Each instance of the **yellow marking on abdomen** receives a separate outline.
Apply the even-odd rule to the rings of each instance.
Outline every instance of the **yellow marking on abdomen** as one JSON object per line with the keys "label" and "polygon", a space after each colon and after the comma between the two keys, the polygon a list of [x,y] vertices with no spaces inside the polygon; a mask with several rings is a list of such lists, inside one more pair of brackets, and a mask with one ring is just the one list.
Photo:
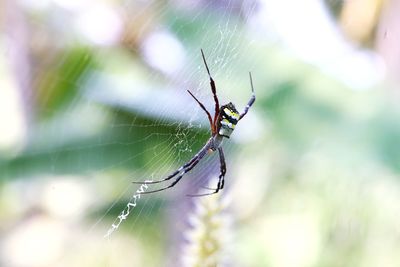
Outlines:
{"label": "yellow marking on abdomen", "polygon": [[221,124],[230,127],[228,128],[234,129],[235,128],[235,124],[233,124],[226,119],[223,119],[221,122]]}
{"label": "yellow marking on abdomen", "polygon": [[233,112],[227,108],[225,108],[224,111],[226,114],[232,118],[237,119],[239,118],[239,114],[234,112]]}

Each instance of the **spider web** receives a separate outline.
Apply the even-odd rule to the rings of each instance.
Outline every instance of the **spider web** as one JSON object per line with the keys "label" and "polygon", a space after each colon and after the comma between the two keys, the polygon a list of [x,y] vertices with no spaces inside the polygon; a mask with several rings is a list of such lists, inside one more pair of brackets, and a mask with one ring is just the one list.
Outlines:
{"label": "spider web", "polygon": [[[173,180],[157,185],[134,185],[130,181],[159,180],[174,171],[192,157],[205,143],[209,137],[209,124],[204,113],[185,90],[190,89],[205,105],[210,112],[214,112],[214,104],[205,67],[200,56],[200,48],[204,49],[210,69],[216,83],[221,105],[231,101],[238,104],[241,110],[250,96],[249,80],[247,74],[251,67],[244,69],[240,76],[242,87],[234,87],[226,86],[234,76],[234,67],[240,60],[239,48],[250,51],[250,41],[246,39],[240,27],[247,18],[246,12],[252,12],[251,3],[242,3],[230,1],[219,7],[222,15],[221,19],[216,19],[209,11],[214,8],[211,2],[206,5],[190,20],[185,20],[186,26],[182,26],[179,17],[164,24],[162,30],[157,30],[148,37],[148,47],[141,47],[146,62],[153,65],[153,71],[146,73],[140,79],[131,76],[129,69],[121,75],[112,75],[90,74],[84,86],[85,95],[89,99],[138,114],[132,118],[132,122],[124,123],[117,122],[110,124],[112,129],[123,131],[143,131],[143,137],[138,140],[125,140],[124,146],[132,147],[131,155],[104,170],[123,164],[135,161],[140,156],[134,149],[138,143],[148,147],[143,153],[154,155],[144,163],[144,172],[137,175],[128,174],[114,182],[116,187],[125,188],[118,193],[117,197],[93,227],[97,231],[103,230],[110,243],[118,243],[118,235],[126,235],[119,231],[120,227],[128,229],[128,233],[145,240],[147,235],[141,232],[149,228],[158,229],[167,239],[175,238],[176,249],[168,249],[170,254],[178,256],[182,242],[177,225],[187,225],[187,217],[179,215],[181,210],[189,212],[192,199],[185,195],[199,192],[202,185],[208,184],[207,180],[219,174],[219,158],[215,155],[207,156],[171,190],[151,195],[141,195],[139,192],[163,187],[170,184]],[[171,36],[180,42],[180,47],[185,53],[185,63],[176,73],[159,63],[152,63],[153,54],[162,49],[167,52],[168,47],[154,46],[154,42],[168,43]],[[205,25],[200,29],[196,29],[195,35],[196,45],[191,45],[188,51],[185,39],[180,39],[191,25]],[[228,141],[224,146],[229,169],[231,147]],[[154,214],[163,214],[170,219],[154,221]],[[164,18],[169,11],[164,8],[160,8],[159,18]],[[158,54],[166,61],[175,61],[166,54]],[[148,122],[143,122],[142,116],[155,118]],[[168,79],[162,78],[160,74],[169,75]],[[169,234],[163,233],[163,229],[168,229]],[[123,256],[119,250],[113,252]]]}
{"label": "spider web", "polygon": [[[206,142],[211,135],[206,115],[186,91],[190,89],[204,104],[210,112],[214,113],[214,103],[205,66],[201,58],[200,49],[204,50],[211,73],[216,83],[220,104],[235,102],[239,110],[243,109],[251,95],[248,72],[253,69],[252,63],[245,58],[252,58],[251,41],[244,30],[249,17],[254,11],[256,4],[250,1],[203,2],[187,4],[180,2],[166,6],[160,3],[125,2],[115,6],[91,3],[80,4],[56,1],[53,15],[62,17],[71,28],[54,25],[51,30],[67,37],[59,40],[61,47],[70,46],[65,52],[49,49],[46,61],[40,62],[48,69],[54,69],[47,78],[40,73],[32,73],[38,88],[50,88],[37,91],[30,99],[37,99],[40,114],[43,118],[34,135],[34,142],[25,156],[29,158],[38,158],[44,155],[48,167],[38,166],[38,173],[46,172],[50,173],[44,184],[56,189],[59,199],[65,186],[58,184],[52,175],[71,174],[57,179],[85,188],[83,213],[75,216],[63,215],[63,210],[68,204],[59,203],[53,208],[54,212],[75,220],[83,235],[74,240],[84,240],[83,244],[90,244],[97,239],[99,251],[109,251],[103,255],[111,266],[135,265],[135,259],[140,253],[133,257],[123,250],[132,247],[124,243],[124,238],[131,235],[142,242],[142,246],[154,246],[147,243],[158,239],[147,231],[163,234],[161,239],[179,237],[177,224],[184,225],[188,219],[180,214],[181,210],[189,211],[192,199],[185,194],[196,194],[212,178],[219,175],[219,161],[217,153],[207,156],[171,190],[150,195],[141,195],[142,190],[155,189],[169,184],[169,182],[158,185],[135,185],[131,181],[158,180],[173,172],[193,156]],[[96,27],[91,24],[94,18],[107,20],[107,27],[120,27],[114,16],[126,9],[125,16],[133,16],[134,25],[126,24],[126,33],[119,33],[125,48],[119,48],[111,33],[104,39],[96,34]],[[228,167],[227,183],[225,191],[229,189],[229,168],[234,137],[223,144]],[[35,12],[53,8],[48,6],[38,6],[32,2],[25,2],[25,7]],[[147,259],[136,262],[147,266],[160,264],[159,260]],[[84,213],[91,222],[85,231],[85,224],[79,219]],[[37,27],[46,27],[46,21],[29,20]],[[90,260],[79,262],[79,266],[99,265]],[[170,249],[171,255],[179,252],[179,240],[174,240],[177,249]],[[72,191],[68,199],[79,199],[79,192]],[[68,254],[78,252],[73,249],[64,256],[71,266]],[[170,247],[163,241],[158,246]],[[43,53],[39,44],[37,54]],[[236,65],[245,63],[238,71]],[[168,229],[169,234],[163,233],[163,229]],[[76,45],[76,39],[84,45]],[[158,21],[159,25],[148,26]],[[32,43],[41,43],[39,38]],[[240,129],[235,134],[240,137]]]}
{"label": "spider web", "polygon": [[[209,14],[203,14],[212,7],[210,3],[193,18],[188,21],[189,25],[204,24],[204,27],[196,32],[199,37],[194,51],[187,51],[187,67],[180,69],[179,73],[173,73],[173,78],[161,84],[151,85],[147,93],[142,91],[149,85],[131,87],[135,82],[134,78],[125,83],[118,82],[121,77],[102,77],[95,75],[93,79],[89,79],[86,92],[89,98],[107,104],[120,107],[138,113],[138,117],[134,117],[132,123],[124,124],[115,123],[111,127],[124,129],[128,131],[132,129],[148,128],[152,130],[141,142],[151,142],[155,139],[159,139],[158,144],[149,148],[154,154],[154,158],[145,163],[145,167],[148,171],[138,177],[128,176],[118,182],[127,185],[131,180],[160,179],[174,171],[193,156],[205,143],[209,137],[209,126],[206,115],[186,92],[188,88],[204,103],[210,112],[214,112],[214,104],[205,67],[200,56],[199,49],[203,47],[213,77],[216,82],[221,104],[231,101],[239,100],[234,92],[240,88],[228,87],[225,91],[218,80],[228,81],[233,78],[235,68],[230,67],[239,61],[237,50],[241,49],[250,50],[250,41],[246,39],[241,29],[243,21],[247,21],[247,12],[251,13],[254,6],[245,6],[252,3],[245,3],[241,5],[236,2],[230,1],[221,6],[222,19],[216,20]],[[205,158],[191,173],[186,175],[178,185],[169,191],[158,194],[169,195],[175,204],[168,208],[163,199],[159,204],[151,203],[153,198],[160,198],[160,196],[148,195],[144,196],[140,193],[158,185],[131,185],[121,192],[117,199],[95,226],[99,224],[111,209],[115,209],[114,204],[131,195],[125,206],[107,231],[106,237],[110,238],[119,227],[126,219],[131,232],[135,232],[139,230],[136,222],[151,218],[150,214],[162,210],[171,214],[177,214],[180,208],[187,210],[187,204],[192,200],[185,195],[189,193],[197,193],[201,185],[207,184],[209,178],[219,174],[219,159],[214,155]],[[150,37],[162,42],[166,42],[167,30],[160,30]],[[149,113],[157,119],[149,124],[136,120],[142,114],[147,117]],[[186,29],[176,22],[172,21],[180,26],[173,32],[167,32],[177,37]],[[244,69],[241,76],[243,80],[241,84],[249,83],[247,75],[248,69]],[[159,79],[157,72],[149,72],[147,80]],[[166,133],[159,132],[160,127],[176,128],[170,132]],[[250,90],[240,92],[239,96],[246,95],[250,98]],[[225,153],[229,156],[231,147],[228,145]],[[178,218],[178,222],[185,223],[185,217]],[[209,49],[209,44],[216,41],[216,45]],[[244,107],[247,98],[243,101],[237,101]],[[172,236],[175,227],[169,226]],[[161,184],[162,188],[174,180]],[[134,159],[136,155],[124,160],[129,161]],[[166,60],[170,60],[167,55],[161,54]],[[163,25],[168,29],[174,25]],[[134,218],[127,218],[132,213]],[[160,70],[169,73],[168,69]],[[140,93],[132,92],[140,89]],[[147,48],[143,48],[145,55]],[[115,84],[121,86],[116,89]],[[249,84],[245,87],[250,89]],[[147,222],[153,224],[159,223]]]}
{"label": "spider web", "polygon": [[[257,58],[260,38],[276,45],[279,39],[273,32],[284,26],[269,24],[270,29],[256,23],[260,16],[271,16],[267,9],[276,10],[283,7],[273,1],[262,3],[255,1],[173,1],[167,5],[162,2],[123,1],[116,4],[87,2],[83,3],[58,0],[41,2],[23,1],[23,7],[33,13],[51,10],[45,21],[30,19],[36,28],[45,28],[54,16],[60,16],[67,27],[51,24],[49,32],[33,40],[33,51],[40,55],[47,49],[39,45],[52,35],[64,36],[54,42],[66,51],[49,50],[45,60],[39,62],[47,69],[55,68],[48,76],[32,71],[33,84],[39,88],[48,88],[27,97],[27,111],[34,109],[33,100],[37,102],[37,112],[42,119],[35,128],[28,151],[16,166],[27,159],[33,159],[27,169],[39,177],[35,184],[42,184],[44,191],[54,189],[60,202],[50,205],[47,209],[62,217],[69,227],[79,228],[72,242],[84,244],[64,254],[65,266],[100,266],[107,262],[108,266],[167,266],[175,266],[182,240],[181,229],[187,226],[187,213],[191,208],[192,199],[185,194],[194,194],[219,174],[219,161],[217,153],[207,156],[173,188],[156,194],[143,195],[142,192],[168,185],[171,181],[156,185],[133,185],[131,181],[159,180],[173,172],[192,157],[210,138],[209,125],[206,115],[185,90],[190,90],[213,114],[214,104],[207,73],[199,50],[203,49],[212,75],[216,83],[220,105],[232,101],[241,112],[251,95],[248,72],[252,70],[256,93],[260,93],[256,85],[265,77],[265,70],[259,68],[265,60]],[[259,129],[250,109],[249,115],[239,123],[231,139],[223,142],[227,164],[226,187],[223,192],[230,190],[233,166],[241,163],[235,161],[235,144],[254,138]],[[81,208],[81,213],[66,213],[67,207],[80,197],[84,199],[74,209]],[[91,258],[75,262],[70,257],[81,250]],[[154,250],[158,258],[144,258],[138,249]],[[24,201],[25,208],[35,207],[31,197]],[[103,27],[100,35],[94,24],[99,23]],[[66,192],[62,189],[81,188],[80,190]],[[302,55],[316,65],[308,54]],[[109,27],[117,30],[105,34]],[[168,257],[171,262],[159,261]],[[327,73],[338,71],[327,68]],[[59,183],[55,180],[66,182],[68,186]],[[42,180],[42,173],[49,174]],[[290,45],[292,40],[285,40]],[[98,261],[92,260],[97,255]]]}

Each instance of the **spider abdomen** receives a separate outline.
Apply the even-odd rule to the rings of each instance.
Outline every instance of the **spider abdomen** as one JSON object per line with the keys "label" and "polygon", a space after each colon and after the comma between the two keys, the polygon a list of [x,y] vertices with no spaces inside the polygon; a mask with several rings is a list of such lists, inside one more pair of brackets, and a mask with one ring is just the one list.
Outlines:
{"label": "spider abdomen", "polygon": [[234,105],[232,103],[228,103],[228,104],[221,107],[219,117],[218,130],[218,134],[224,137],[229,138],[235,128],[240,116]]}

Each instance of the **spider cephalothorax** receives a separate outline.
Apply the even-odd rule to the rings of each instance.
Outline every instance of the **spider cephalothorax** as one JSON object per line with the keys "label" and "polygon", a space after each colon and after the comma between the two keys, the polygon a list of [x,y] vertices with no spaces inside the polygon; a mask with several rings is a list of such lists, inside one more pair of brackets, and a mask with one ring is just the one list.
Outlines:
{"label": "spider cephalothorax", "polygon": [[[226,171],[226,165],[223,150],[221,146],[223,138],[229,138],[235,128],[236,124],[246,115],[249,109],[255,101],[255,95],[252,80],[251,73],[249,73],[252,92],[252,95],[243,112],[239,113],[235,107],[231,102],[223,106],[219,106],[219,101],[217,96],[215,83],[210,73],[203,51],[201,50],[202,57],[207,70],[210,81],[210,84],[215,104],[215,112],[213,117],[201,102],[188,90],[188,92],[205,112],[206,113],[210,124],[211,132],[211,136],[207,142],[200,151],[187,162],[174,172],[162,180],[146,182],[148,184],[153,184],[163,182],[173,178],[175,179],[169,186],[151,191],[147,191],[142,193],[143,194],[158,192],[172,187],[179,182],[182,177],[196,166],[199,162],[209,151],[213,152],[218,150],[220,162],[220,172],[217,186],[211,193],[207,193],[188,196],[202,196],[216,193],[224,187],[224,179]],[[136,183],[143,183],[141,182],[133,182]]]}

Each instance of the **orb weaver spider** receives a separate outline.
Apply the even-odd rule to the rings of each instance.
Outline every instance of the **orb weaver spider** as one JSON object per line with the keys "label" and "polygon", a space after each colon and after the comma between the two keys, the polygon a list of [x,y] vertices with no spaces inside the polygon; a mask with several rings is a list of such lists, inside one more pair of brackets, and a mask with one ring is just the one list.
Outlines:
{"label": "orb weaver spider", "polygon": [[224,188],[224,180],[226,172],[226,164],[224,154],[221,145],[224,138],[229,138],[235,128],[236,124],[246,115],[248,111],[255,101],[256,97],[255,96],[251,72],[249,73],[252,95],[243,112],[239,113],[232,102],[225,105],[220,106],[216,91],[216,85],[211,75],[202,48],[201,50],[202,57],[210,80],[210,85],[215,104],[215,111],[213,119],[210,113],[200,101],[188,89],[187,91],[205,112],[209,120],[211,131],[211,136],[203,147],[187,162],[174,172],[163,179],[155,181],[137,182],[132,182],[135,183],[155,184],[167,181],[175,177],[175,180],[168,186],[155,190],[142,192],[142,194],[146,194],[158,192],[168,189],[176,185],[181,180],[183,176],[194,168],[208,152],[214,152],[218,149],[220,162],[220,172],[217,187],[214,189],[208,188],[206,189],[214,190],[210,193],[191,195],[187,196],[203,196],[215,194]]}

